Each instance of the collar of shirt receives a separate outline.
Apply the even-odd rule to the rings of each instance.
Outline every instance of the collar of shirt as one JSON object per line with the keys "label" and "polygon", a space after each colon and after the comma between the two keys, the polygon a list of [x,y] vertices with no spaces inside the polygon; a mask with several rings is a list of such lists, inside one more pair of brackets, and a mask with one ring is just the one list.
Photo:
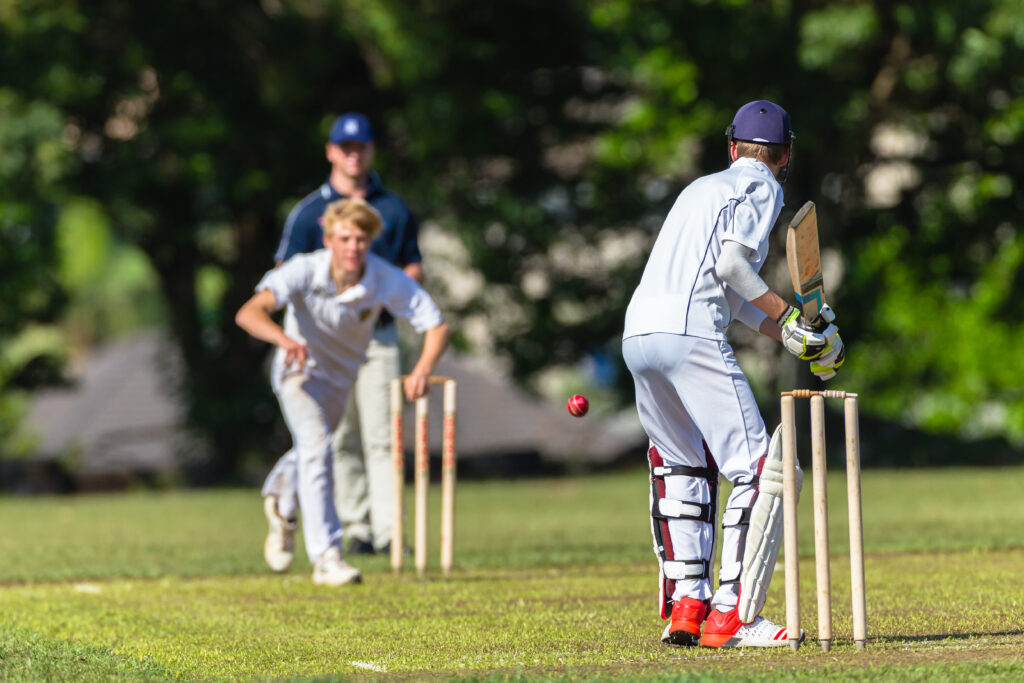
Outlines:
{"label": "collar of shirt", "polygon": [[319,250],[318,254],[322,254],[321,261],[316,264],[312,277],[312,288],[314,292],[333,296],[338,303],[347,304],[366,298],[372,291],[373,275],[376,269],[376,257],[371,253],[367,254],[365,269],[363,276],[358,283],[348,288],[338,295],[336,285],[331,275],[331,253],[329,249]]}
{"label": "collar of shirt", "polygon": [[[368,174],[366,193],[366,199],[369,201],[375,196],[383,192],[383,185],[376,171],[370,170]],[[329,177],[321,187],[320,191],[323,198],[328,201],[347,198],[348,196],[339,192],[332,186]]]}
{"label": "collar of shirt", "polygon": [[748,167],[762,173],[775,180],[775,178],[770,169],[765,163],[755,158],[747,157],[742,157],[734,161],[730,166],[730,168],[739,167]]}

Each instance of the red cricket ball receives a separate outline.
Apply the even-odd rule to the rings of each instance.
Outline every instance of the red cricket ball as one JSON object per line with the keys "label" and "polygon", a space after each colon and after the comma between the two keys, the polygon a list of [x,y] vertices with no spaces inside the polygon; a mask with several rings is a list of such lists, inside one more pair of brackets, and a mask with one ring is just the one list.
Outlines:
{"label": "red cricket ball", "polygon": [[587,398],[581,395],[574,395],[569,398],[567,406],[569,413],[575,417],[583,417],[588,412],[589,404]]}

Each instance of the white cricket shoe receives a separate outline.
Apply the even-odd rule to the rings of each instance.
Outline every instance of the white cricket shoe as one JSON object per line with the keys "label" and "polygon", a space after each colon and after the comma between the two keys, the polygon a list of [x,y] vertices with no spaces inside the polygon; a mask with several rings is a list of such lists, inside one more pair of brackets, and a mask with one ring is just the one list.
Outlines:
{"label": "white cricket shoe", "polygon": [[315,564],[312,576],[313,584],[320,585],[338,586],[351,583],[357,583],[361,581],[361,571],[347,564],[342,558],[340,549],[335,546],[331,546],[321,556]]}
{"label": "white cricket shoe", "polygon": [[284,572],[288,570],[292,563],[294,556],[294,535],[297,527],[296,523],[285,519],[279,513],[277,507],[277,496],[266,496],[264,502],[264,510],[269,529],[264,548],[264,557],[269,567],[275,572]]}
{"label": "white cricket shoe", "polygon": [[[788,645],[787,629],[759,616],[750,624],[740,623],[736,608],[724,613],[714,608],[708,616],[700,642],[701,646],[725,648],[744,647],[778,647]],[[801,628],[799,641],[803,641],[805,634]]]}

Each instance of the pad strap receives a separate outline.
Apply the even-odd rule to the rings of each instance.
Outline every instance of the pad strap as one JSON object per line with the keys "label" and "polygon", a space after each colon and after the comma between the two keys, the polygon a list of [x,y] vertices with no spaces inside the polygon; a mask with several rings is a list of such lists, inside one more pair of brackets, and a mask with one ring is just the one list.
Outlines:
{"label": "pad strap", "polygon": [[727,567],[723,566],[720,570],[719,575],[719,584],[731,584],[738,583],[742,572],[742,563],[733,563]]}
{"label": "pad strap", "polygon": [[673,466],[656,466],[652,468],[652,473],[654,477],[675,476],[688,476],[717,481],[718,473],[718,469],[707,467],[695,467],[679,465]]}
{"label": "pad strap", "polygon": [[709,578],[710,572],[710,562],[703,560],[672,560],[672,561],[662,561],[662,571],[666,579],[675,580],[705,578]]}
{"label": "pad strap", "polygon": [[[658,498],[653,501],[651,516],[657,519],[685,519],[711,523],[715,522],[715,512],[713,503],[699,503],[663,498]],[[654,479],[662,479],[667,476],[687,476],[704,479],[717,486],[718,470],[712,467],[699,467],[679,465],[658,465],[650,467]]]}
{"label": "pad strap", "polygon": [[713,514],[714,506],[710,503],[697,503],[664,498],[654,500],[651,515],[657,519],[684,519],[700,521],[708,523],[714,523]]}
{"label": "pad strap", "polygon": [[748,526],[750,521],[751,511],[751,507],[735,507],[733,508],[727,508],[723,514],[722,519],[722,527],[737,527]]}

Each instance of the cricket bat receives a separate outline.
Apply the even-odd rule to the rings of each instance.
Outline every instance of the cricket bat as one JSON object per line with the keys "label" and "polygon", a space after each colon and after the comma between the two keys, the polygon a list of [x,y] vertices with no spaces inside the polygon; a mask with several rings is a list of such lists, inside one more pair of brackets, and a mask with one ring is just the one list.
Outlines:
{"label": "cricket bat", "polygon": [[796,299],[804,317],[809,323],[817,319],[824,302],[823,281],[819,247],[818,232],[815,203],[807,201],[794,216],[789,224],[786,242],[787,261]]}

